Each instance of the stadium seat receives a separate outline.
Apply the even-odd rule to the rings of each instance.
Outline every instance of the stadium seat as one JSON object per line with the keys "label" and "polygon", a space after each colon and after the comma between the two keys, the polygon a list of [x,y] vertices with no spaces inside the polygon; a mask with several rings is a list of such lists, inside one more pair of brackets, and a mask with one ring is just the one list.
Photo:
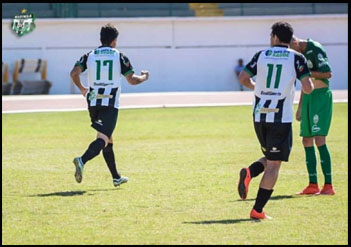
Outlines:
{"label": "stadium seat", "polygon": [[[51,87],[51,82],[47,81],[46,74],[47,76],[47,61],[40,59],[20,59],[22,60],[17,60],[15,64],[15,68],[13,76],[13,81],[12,94],[48,94]],[[33,79],[33,75],[39,74],[40,72],[40,79]]]}

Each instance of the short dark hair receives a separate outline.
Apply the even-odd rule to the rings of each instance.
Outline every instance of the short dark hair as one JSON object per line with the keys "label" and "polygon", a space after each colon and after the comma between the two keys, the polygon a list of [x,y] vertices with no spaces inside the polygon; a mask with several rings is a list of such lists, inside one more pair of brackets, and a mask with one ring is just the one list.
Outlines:
{"label": "short dark hair", "polygon": [[103,46],[104,45],[110,45],[113,40],[117,38],[119,33],[116,27],[112,26],[111,24],[107,24],[101,28],[100,35],[100,40]]}
{"label": "short dark hair", "polygon": [[271,35],[273,36],[276,35],[282,43],[290,43],[293,35],[293,29],[291,25],[289,23],[285,22],[278,22],[274,24],[273,23]]}

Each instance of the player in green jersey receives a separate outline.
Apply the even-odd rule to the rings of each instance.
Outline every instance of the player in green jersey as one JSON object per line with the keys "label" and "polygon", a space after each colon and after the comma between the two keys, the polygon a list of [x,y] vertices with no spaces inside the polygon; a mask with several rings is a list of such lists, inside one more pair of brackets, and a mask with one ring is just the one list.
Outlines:
{"label": "player in green jersey", "polygon": [[[326,137],[328,134],[332,116],[332,92],[329,87],[329,79],[332,75],[327,56],[325,51],[321,44],[311,39],[303,40],[294,36],[289,46],[293,49],[301,53],[306,57],[308,66],[311,72],[312,80],[314,84],[314,89],[312,93],[307,95],[302,92],[296,114],[296,118],[300,122],[300,134],[304,146],[306,157],[306,163],[309,176],[309,185],[298,194],[317,194],[334,195],[335,191],[332,184],[331,157],[326,142]],[[324,187],[320,190],[318,186],[317,177],[317,165],[314,142],[319,150],[321,165],[325,180]]]}

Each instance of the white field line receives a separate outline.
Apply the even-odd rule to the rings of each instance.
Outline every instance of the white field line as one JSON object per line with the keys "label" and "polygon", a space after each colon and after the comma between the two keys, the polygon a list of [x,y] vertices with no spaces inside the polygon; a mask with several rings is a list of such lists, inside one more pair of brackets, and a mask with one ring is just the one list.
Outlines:
{"label": "white field line", "polygon": [[[189,104],[166,104],[144,105],[138,105],[120,106],[119,109],[137,109],[158,108],[173,108],[194,107],[212,107],[233,106],[239,106],[252,105],[252,102],[242,102],[240,103],[211,103]],[[86,108],[71,108],[67,109],[40,109],[22,110],[2,111],[2,114],[19,113],[30,113],[51,112],[65,112],[84,111],[88,109]],[[346,99],[343,99],[339,100],[333,100],[333,103],[346,103],[349,101]],[[294,105],[298,103],[298,101],[294,101]]]}

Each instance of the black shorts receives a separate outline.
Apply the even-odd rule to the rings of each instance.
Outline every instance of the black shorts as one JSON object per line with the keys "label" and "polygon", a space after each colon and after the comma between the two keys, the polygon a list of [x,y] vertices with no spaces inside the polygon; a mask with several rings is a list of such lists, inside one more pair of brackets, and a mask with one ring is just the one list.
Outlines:
{"label": "black shorts", "polygon": [[254,122],[254,126],[257,137],[261,145],[261,149],[263,153],[268,160],[273,160],[288,161],[291,149],[292,149],[292,123],[268,123]]}
{"label": "black shorts", "polygon": [[89,107],[89,112],[92,124],[90,125],[96,130],[104,134],[108,137],[110,138],[111,137],[116,125],[118,116],[118,109],[116,108],[104,106],[92,106],[94,107]]}

